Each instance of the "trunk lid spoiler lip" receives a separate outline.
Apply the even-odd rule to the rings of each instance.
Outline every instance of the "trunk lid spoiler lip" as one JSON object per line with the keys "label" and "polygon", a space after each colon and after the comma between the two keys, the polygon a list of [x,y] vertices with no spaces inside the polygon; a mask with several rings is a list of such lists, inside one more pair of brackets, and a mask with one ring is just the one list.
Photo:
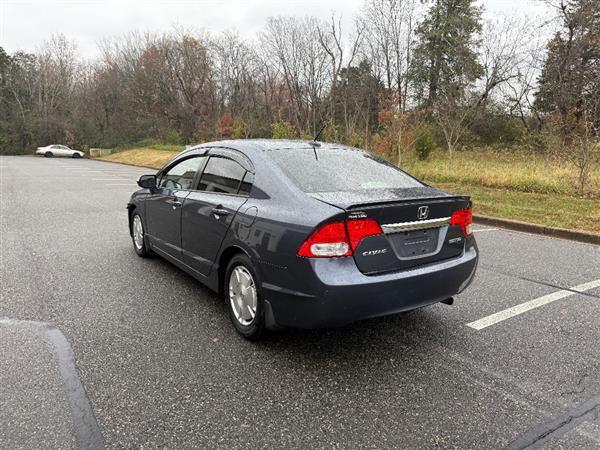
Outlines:
{"label": "trunk lid spoiler lip", "polygon": [[324,198],[318,193],[309,193],[308,195],[321,202],[341,209],[348,212],[353,210],[368,209],[388,206],[392,206],[394,204],[402,204],[424,202],[453,201],[467,201],[471,204],[470,196],[466,195],[451,195],[438,190],[439,195],[429,196],[423,196],[413,195],[402,198],[397,198],[386,200],[367,202],[337,202]]}

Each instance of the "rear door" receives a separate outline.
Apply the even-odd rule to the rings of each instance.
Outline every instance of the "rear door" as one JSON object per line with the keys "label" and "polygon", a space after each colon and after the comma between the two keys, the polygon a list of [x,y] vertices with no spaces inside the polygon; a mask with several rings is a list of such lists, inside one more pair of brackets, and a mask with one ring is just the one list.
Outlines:
{"label": "rear door", "polygon": [[185,199],[190,193],[194,186],[198,170],[206,157],[202,155],[195,155],[177,162],[165,170],[160,178],[158,187],[148,196],[145,203],[146,219],[146,232],[155,248],[177,259],[182,261],[181,228],[182,207]]}
{"label": "rear door", "polygon": [[201,175],[196,190],[192,191],[186,199],[183,206],[181,231],[182,235],[183,257],[185,263],[205,276],[209,274],[215,262],[222,242],[238,210],[246,201],[254,179],[253,169],[251,163],[245,156],[238,152],[222,149],[213,149]]}

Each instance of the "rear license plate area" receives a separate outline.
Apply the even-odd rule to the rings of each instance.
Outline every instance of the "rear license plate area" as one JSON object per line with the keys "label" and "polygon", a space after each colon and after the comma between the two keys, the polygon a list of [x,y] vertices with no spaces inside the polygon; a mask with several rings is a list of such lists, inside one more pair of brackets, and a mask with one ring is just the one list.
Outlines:
{"label": "rear license plate area", "polygon": [[436,251],[438,244],[439,232],[439,228],[431,228],[433,229],[418,230],[402,232],[391,235],[392,244],[400,258],[416,258],[429,255]]}

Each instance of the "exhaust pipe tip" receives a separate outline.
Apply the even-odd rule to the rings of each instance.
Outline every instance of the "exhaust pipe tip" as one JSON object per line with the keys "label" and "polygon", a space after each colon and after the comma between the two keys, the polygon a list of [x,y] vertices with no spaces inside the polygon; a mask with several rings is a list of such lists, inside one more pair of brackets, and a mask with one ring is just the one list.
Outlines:
{"label": "exhaust pipe tip", "polygon": [[446,299],[441,301],[441,303],[448,305],[452,305],[454,302],[454,301],[453,297],[450,297]]}

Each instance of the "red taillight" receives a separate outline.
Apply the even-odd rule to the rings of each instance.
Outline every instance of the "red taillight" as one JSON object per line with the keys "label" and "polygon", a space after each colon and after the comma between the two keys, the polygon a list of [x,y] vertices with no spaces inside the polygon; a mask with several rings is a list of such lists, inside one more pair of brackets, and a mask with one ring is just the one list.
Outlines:
{"label": "red taillight", "polygon": [[335,222],[326,224],[319,228],[310,235],[298,250],[298,255],[305,257],[325,257],[348,256],[353,254],[349,244],[344,222]]}
{"label": "red taillight", "polygon": [[470,207],[465,209],[457,210],[452,215],[450,221],[450,225],[456,225],[460,226],[462,233],[465,237],[472,234],[471,226],[472,222],[472,211]]}
{"label": "red taillight", "polygon": [[332,257],[351,256],[362,240],[369,236],[378,235],[382,233],[380,226],[374,219],[358,219],[345,222],[337,222],[325,224],[312,233],[301,246],[298,251],[298,256],[309,257],[318,257],[323,258]]}
{"label": "red taillight", "polygon": [[375,219],[357,219],[355,220],[350,220],[346,222],[352,250],[357,249],[363,239],[367,237],[382,234],[381,228]]}

